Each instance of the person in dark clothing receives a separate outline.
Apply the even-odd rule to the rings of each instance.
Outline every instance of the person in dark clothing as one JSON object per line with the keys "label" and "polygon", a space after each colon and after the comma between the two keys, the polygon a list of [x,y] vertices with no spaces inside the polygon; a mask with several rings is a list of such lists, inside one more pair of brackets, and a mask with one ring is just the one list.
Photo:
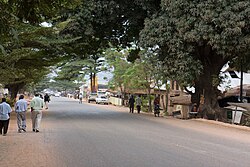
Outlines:
{"label": "person in dark clothing", "polygon": [[48,109],[48,104],[50,100],[50,96],[46,93],[44,97],[45,108]]}
{"label": "person in dark clothing", "polygon": [[130,109],[129,113],[133,113],[134,111],[134,106],[135,100],[133,96],[134,95],[131,95],[128,102],[129,104],[129,109]]}
{"label": "person in dark clothing", "polygon": [[160,98],[158,95],[154,100],[154,113],[155,117],[158,115],[159,118],[160,110]]}

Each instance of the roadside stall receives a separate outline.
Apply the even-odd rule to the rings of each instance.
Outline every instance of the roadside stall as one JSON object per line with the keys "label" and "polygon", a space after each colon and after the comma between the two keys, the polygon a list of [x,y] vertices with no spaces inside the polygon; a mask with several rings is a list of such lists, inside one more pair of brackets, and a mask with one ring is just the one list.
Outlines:
{"label": "roadside stall", "polygon": [[191,96],[189,95],[183,95],[181,96],[171,97],[170,102],[170,113],[168,113],[174,117],[182,119],[187,119],[191,116],[189,116],[189,112],[191,111],[191,104],[192,106],[191,100]]}
{"label": "roadside stall", "polygon": [[228,122],[232,123],[233,124],[245,125],[250,126],[250,104],[248,103],[228,103],[230,106],[224,108],[227,109],[227,114]]}

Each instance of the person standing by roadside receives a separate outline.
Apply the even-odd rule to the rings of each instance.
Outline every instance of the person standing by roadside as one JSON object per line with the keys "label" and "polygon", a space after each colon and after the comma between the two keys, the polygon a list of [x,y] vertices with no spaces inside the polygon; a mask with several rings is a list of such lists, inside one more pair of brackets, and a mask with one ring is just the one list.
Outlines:
{"label": "person standing by roadside", "polygon": [[133,96],[134,95],[131,95],[128,102],[129,104],[129,109],[130,109],[129,113],[133,113],[134,111],[134,106],[135,100]]}
{"label": "person standing by roadside", "polygon": [[141,109],[142,102],[141,95],[138,95],[135,101],[138,114],[140,113]]}
{"label": "person standing by roadside", "polygon": [[50,101],[50,96],[46,93],[44,97],[45,109],[48,109],[48,104]]}
{"label": "person standing by roadside", "polygon": [[194,103],[191,109],[191,113],[190,111],[189,114],[192,118],[193,115],[194,118],[198,118],[197,117],[199,113],[199,108],[197,104],[198,103]]}
{"label": "person standing by roadside", "polygon": [[26,100],[24,99],[24,95],[20,95],[19,98],[19,99],[15,104],[15,110],[17,117],[18,132],[21,133],[22,131],[26,132],[26,117],[27,105],[28,105]]}
{"label": "person standing by roadside", "polygon": [[8,131],[9,122],[10,118],[10,114],[12,111],[11,107],[10,106],[6,101],[6,98],[2,98],[2,103],[0,105],[0,131],[1,129],[0,134],[2,134],[2,129],[3,131],[3,136],[7,136],[6,135]]}
{"label": "person standing by roadside", "polygon": [[159,118],[160,110],[160,96],[157,96],[154,100],[154,114],[156,118],[157,114]]}
{"label": "person standing by roadside", "polygon": [[31,109],[31,113],[32,125],[33,132],[39,132],[39,129],[42,117],[42,110],[44,106],[44,101],[39,96],[39,94],[35,94],[35,96],[32,100],[30,104]]}

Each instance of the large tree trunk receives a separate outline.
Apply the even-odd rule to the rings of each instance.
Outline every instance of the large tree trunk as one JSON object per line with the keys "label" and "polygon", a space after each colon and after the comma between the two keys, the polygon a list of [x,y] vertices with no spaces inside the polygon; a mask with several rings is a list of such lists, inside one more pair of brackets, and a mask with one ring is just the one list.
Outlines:
{"label": "large tree trunk", "polygon": [[91,72],[90,75],[90,91],[93,92],[93,77]]}
{"label": "large tree trunk", "polygon": [[93,92],[97,92],[98,88],[97,87],[97,82],[96,73],[93,73],[93,82],[92,80],[93,84]]}
{"label": "large tree trunk", "polygon": [[151,112],[152,112],[152,107],[151,94],[151,89],[149,85],[148,92],[148,98],[149,106],[148,111]]}
{"label": "large tree trunk", "polygon": [[[227,60],[222,56],[215,54],[209,46],[205,46],[199,50],[199,55],[200,55],[199,59],[202,63],[203,67],[203,72],[199,77],[197,81],[195,81],[195,92],[193,100],[202,108],[204,117],[208,119],[221,119],[221,110],[218,104],[217,98],[218,96],[219,90],[217,89],[219,82],[213,82],[217,80],[221,69],[227,62]],[[201,95],[204,96],[204,104],[200,104],[200,99]]]}
{"label": "large tree trunk", "polygon": [[165,94],[166,97],[165,104],[166,102],[165,113],[168,113],[168,108],[169,102],[168,104],[169,100],[169,90],[167,88],[166,92],[166,96]]}
{"label": "large tree trunk", "polygon": [[121,93],[121,97],[119,98],[122,98],[122,104],[124,107],[125,103],[125,96],[126,92],[125,91],[125,87],[123,88],[122,84],[119,84],[120,89]]}
{"label": "large tree trunk", "polygon": [[9,84],[5,86],[9,90],[10,94],[11,101],[15,101],[15,100],[20,89],[21,89],[26,85],[23,83],[11,83],[13,84]]}

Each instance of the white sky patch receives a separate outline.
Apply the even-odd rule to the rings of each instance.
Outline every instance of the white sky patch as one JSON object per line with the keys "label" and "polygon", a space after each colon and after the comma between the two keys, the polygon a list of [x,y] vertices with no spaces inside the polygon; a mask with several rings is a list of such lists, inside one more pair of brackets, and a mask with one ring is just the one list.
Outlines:
{"label": "white sky patch", "polygon": [[[232,88],[236,87],[240,85],[240,79],[241,73],[236,71],[235,70],[236,75],[240,78],[232,78],[229,73],[230,72],[225,72],[224,71],[229,67],[227,63],[222,69],[222,73],[224,72],[224,75],[228,76],[227,77],[225,80],[225,82],[218,87],[219,90],[224,91],[229,88],[229,89]],[[250,84],[250,74],[248,73],[243,73],[243,85],[246,84]]]}
{"label": "white sky patch", "polygon": [[[105,72],[107,71],[103,72],[105,71],[97,73],[97,82],[98,84],[102,84],[107,85],[110,80],[112,79],[113,75],[111,72]],[[86,75],[84,78],[88,81],[86,82],[90,84],[89,75]],[[106,79],[107,80],[104,79],[105,77]]]}
{"label": "white sky patch", "polygon": [[[112,73],[108,72],[101,72],[97,74],[98,79],[98,83],[101,84],[108,84],[109,80],[112,79],[113,75]],[[104,80],[104,77],[108,78],[106,79],[108,80]]]}
{"label": "white sky patch", "polygon": [[47,22],[42,22],[40,25],[40,26],[45,27],[52,27],[52,24]]}
{"label": "white sky patch", "polygon": [[[224,83],[222,84],[221,85],[219,88],[221,91],[225,91],[228,88],[232,88],[236,87],[240,85],[240,74],[241,76],[240,72],[236,72],[235,70],[235,72],[239,78],[231,78],[230,74],[227,72],[224,74],[229,77],[227,78],[226,78]],[[248,73],[243,73],[243,85],[246,84],[250,84],[250,74]]]}

